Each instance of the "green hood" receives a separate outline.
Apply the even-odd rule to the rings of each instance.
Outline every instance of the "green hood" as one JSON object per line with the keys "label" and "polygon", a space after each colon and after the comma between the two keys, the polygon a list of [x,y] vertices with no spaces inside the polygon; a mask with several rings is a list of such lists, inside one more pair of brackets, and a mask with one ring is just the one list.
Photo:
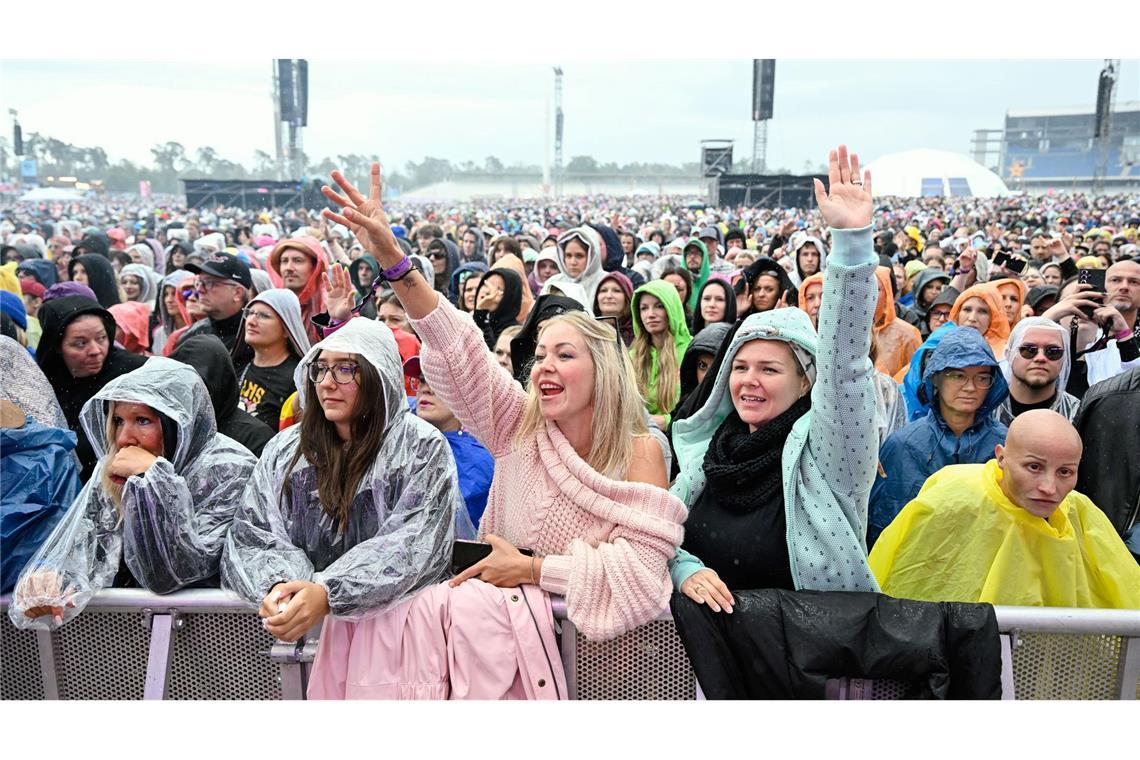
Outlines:
{"label": "green hood", "polygon": [[[646,293],[655,297],[664,305],[668,316],[670,331],[674,338],[679,362],[692,339],[685,318],[684,308],[676,289],[672,284],[662,280],[653,280],[636,289],[633,294],[631,305],[633,328],[635,339],[643,330],[638,313],[641,294]],[[707,252],[704,266],[707,268]]]}
{"label": "green hood", "polygon": [[684,250],[690,246],[695,245],[699,247],[702,253],[702,261],[699,274],[694,276],[694,282],[692,291],[689,295],[687,306],[694,313],[698,307],[698,298],[701,289],[708,280],[710,275],[710,269],[709,256],[706,244],[698,238],[691,238],[683,244],[681,256],[683,266],[685,258]]}

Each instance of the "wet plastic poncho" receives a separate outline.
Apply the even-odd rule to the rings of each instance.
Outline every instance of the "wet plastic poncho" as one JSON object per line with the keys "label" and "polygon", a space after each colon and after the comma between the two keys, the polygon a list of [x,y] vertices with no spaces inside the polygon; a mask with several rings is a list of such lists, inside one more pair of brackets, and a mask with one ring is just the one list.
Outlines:
{"label": "wet plastic poncho", "polygon": [[38,423],[52,427],[67,429],[68,423],[49,380],[24,347],[8,336],[0,336],[0,376],[4,380],[0,386],[0,397],[10,401],[18,406]]}
{"label": "wet plastic poncho", "polygon": [[[50,616],[28,619],[23,611],[36,606],[62,606],[64,598],[75,604],[64,611],[64,624],[79,614],[93,595],[113,583],[122,562],[140,584],[155,593],[167,593],[216,575],[225,538],[242,490],[249,479],[257,460],[243,447],[217,432],[209,394],[193,368],[163,357],[151,357],[141,368],[112,380],[83,406],[81,422],[100,460],[92,476],[55,530],[23,571],[8,614],[17,627],[49,629],[57,626]],[[164,416],[164,440],[174,440],[174,454],[161,456],[141,475],[129,477],[122,490],[122,521],[112,500],[105,494],[101,481],[107,447],[106,428],[108,411],[113,400],[144,404]],[[52,570],[62,578],[62,593],[50,599],[20,593],[26,575],[37,569]]]}
{"label": "wet plastic poncho", "polygon": [[930,477],[917,496],[882,533],[868,560],[885,594],[927,601],[960,601],[1010,605],[1140,609],[1140,569],[1106,516],[1085,496],[1072,490],[1046,521],[1014,504],[1000,488],[1003,473],[996,460],[981,464],[947,466]]}
{"label": "wet plastic poncho", "polygon": [[[278,581],[307,580],[325,587],[332,616],[355,621],[379,613],[448,575],[453,539],[475,535],[464,505],[450,448],[442,433],[407,410],[402,368],[393,333],[386,325],[358,317],[312,347],[295,374],[300,406],[317,401],[305,399],[307,366],[324,350],[356,354],[376,368],[380,377],[386,413],[383,441],[372,465],[360,481],[345,525],[338,526],[323,510],[318,500],[315,467],[302,454],[289,472],[285,472],[300,444],[300,424],[278,434],[266,447],[241,500],[222,561],[222,585],[258,605]],[[291,498],[285,501],[284,478],[289,477]]]}

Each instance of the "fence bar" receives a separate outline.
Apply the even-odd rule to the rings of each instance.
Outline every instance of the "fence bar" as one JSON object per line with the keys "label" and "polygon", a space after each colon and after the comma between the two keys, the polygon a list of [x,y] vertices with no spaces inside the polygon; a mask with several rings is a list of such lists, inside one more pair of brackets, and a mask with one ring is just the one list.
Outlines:
{"label": "fence bar", "polygon": [[151,633],[143,700],[163,700],[167,698],[172,659],[175,614],[156,614],[151,617]]}
{"label": "fence bar", "polygon": [[1126,641],[1126,650],[1121,670],[1121,684],[1119,699],[1124,700],[1137,700],[1137,692],[1140,688],[1140,638],[1131,638]]}
{"label": "fence bar", "polygon": [[37,652],[45,700],[59,700],[59,689],[58,674],[56,666],[52,636],[51,632],[43,630],[36,630],[36,636]]}

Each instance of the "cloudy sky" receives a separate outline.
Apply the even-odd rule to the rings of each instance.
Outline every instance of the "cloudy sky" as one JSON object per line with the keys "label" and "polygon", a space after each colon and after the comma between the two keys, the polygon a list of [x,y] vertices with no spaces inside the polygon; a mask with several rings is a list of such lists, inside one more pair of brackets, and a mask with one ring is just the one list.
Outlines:
{"label": "cloudy sky", "polygon": [[[926,147],[968,152],[974,128],[1000,128],[1006,109],[1092,106],[1102,60],[813,60],[777,58],[774,116],[769,129],[768,166],[797,170],[826,158],[826,147],[845,140],[869,159],[897,150]],[[554,87],[549,63],[410,62],[326,60],[311,57],[309,123],[304,135],[306,153],[314,158],[346,153],[376,153],[390,166],[431,155],[459,162],[495,155],[505,162],[542,163],[546,147],[546,111]],[[180,141],[191,152],[207,144],[226,157],[249,165],[256,148],[273,154],[271,64],[270,58],[204,62],[7,60],[0,63],[0,115],[16,107],[25,132],[40,132],[80,145],[101,145],[113,157],[150,163],[149,146],[168,140]],[[564,61],[565,159],[588,154],[603,162],[681,162],[698,160],[700,139],[734,138],[737,158],[751,156],[751,60]],[[1125,59],[1117,103],[1140,99],[1140,61]],[[2,131],[10,136],[10,119]]]}

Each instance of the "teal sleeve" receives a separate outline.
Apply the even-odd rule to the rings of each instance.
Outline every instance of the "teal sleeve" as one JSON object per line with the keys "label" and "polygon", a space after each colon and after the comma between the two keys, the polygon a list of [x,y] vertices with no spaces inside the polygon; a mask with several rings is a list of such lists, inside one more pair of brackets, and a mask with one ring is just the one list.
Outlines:
{"label": "teal sleeve", "polygon": [[674,590],[679,591],[683,582],[700,570],[705,568],[704,563],[697,557],[678,547],[675,556],[669,561],[668,566],[674,586]]}
{"label": "teal sleeve", "polygon": [[829,256],[829,263],[837,263],[847,266],[852,266],[877,261],[874,252],[871,224],[862,228],[846,229],[831,229],[833,248]]}

